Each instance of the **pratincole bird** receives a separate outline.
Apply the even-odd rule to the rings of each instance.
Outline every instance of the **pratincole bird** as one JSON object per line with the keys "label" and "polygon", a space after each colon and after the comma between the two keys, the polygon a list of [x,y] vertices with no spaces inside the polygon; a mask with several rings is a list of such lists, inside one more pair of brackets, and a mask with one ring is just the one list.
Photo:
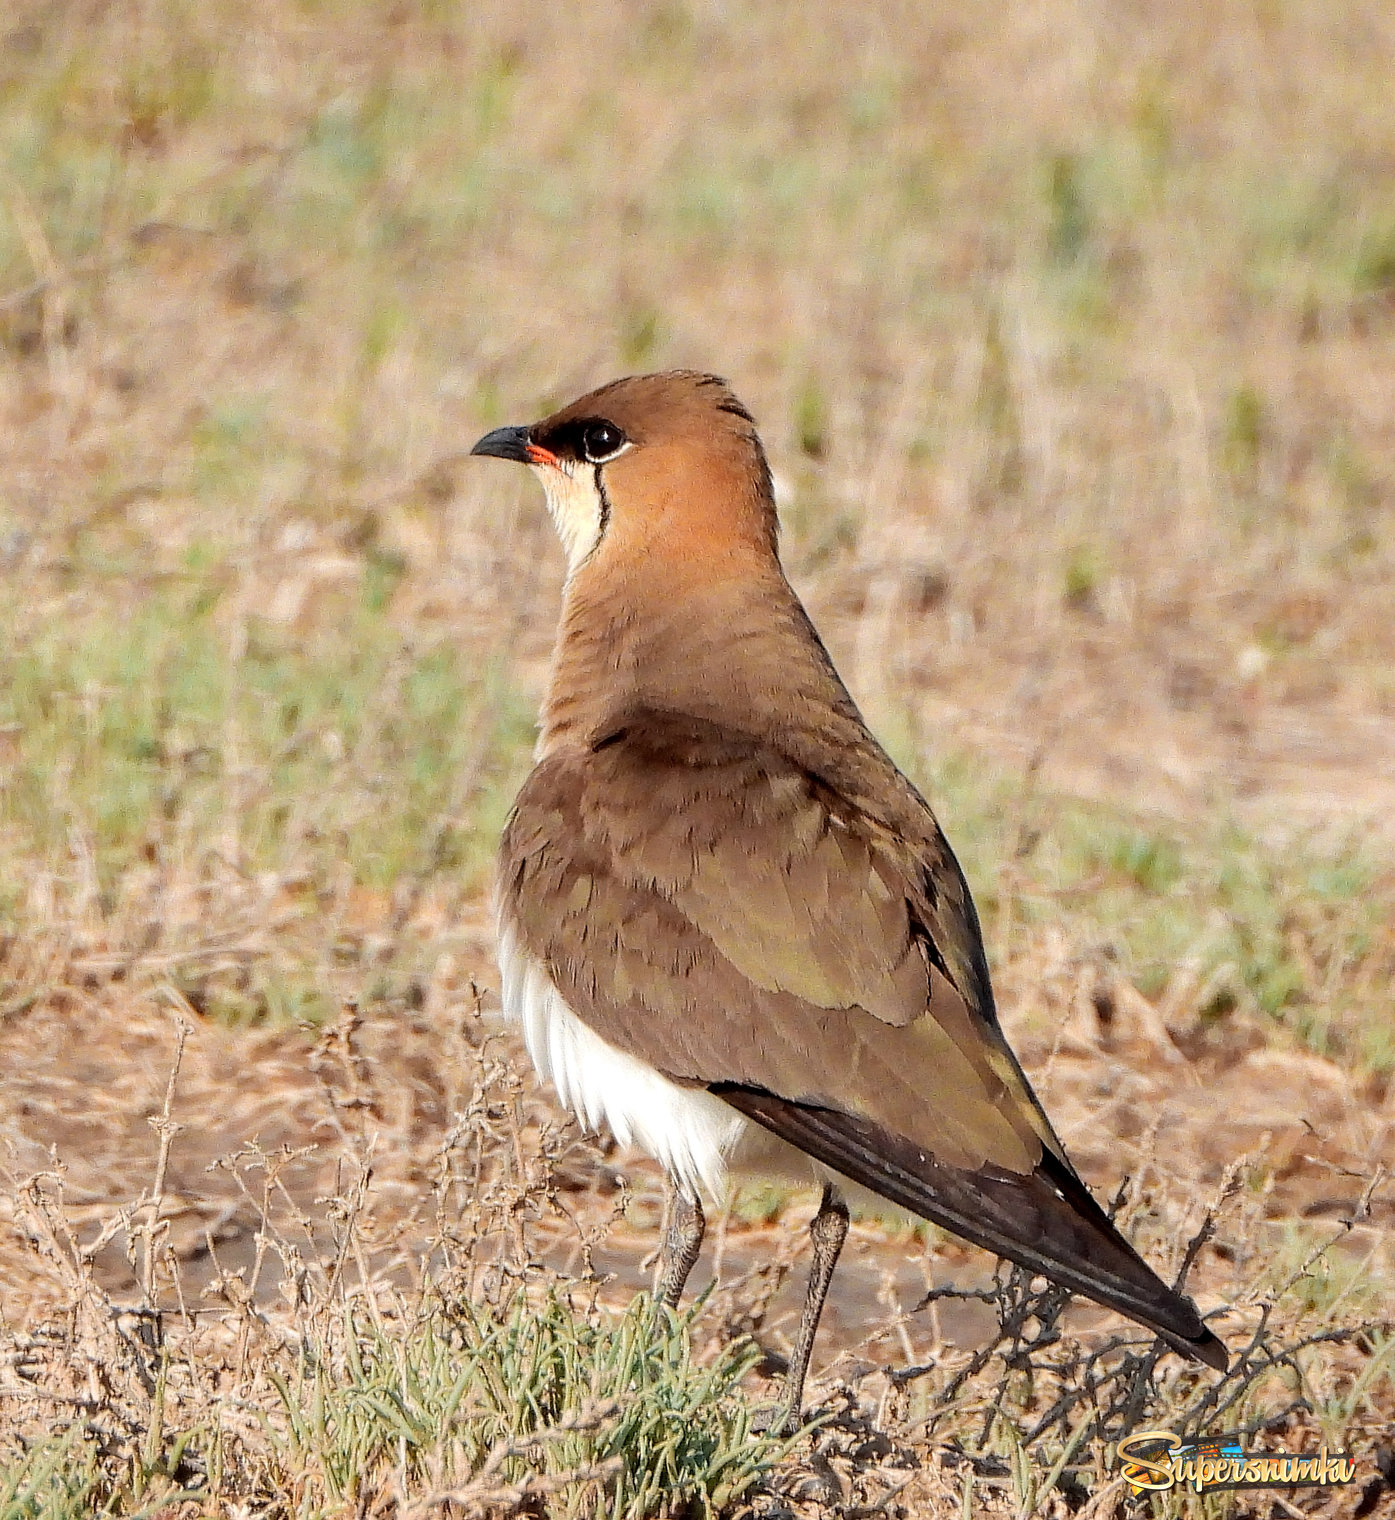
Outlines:
{"label": "pratincole bird", "polygon": [[977,915],[964,876],[931,808],[870,733],[780,565],[771,472],[750,413],[718,377],[678,371],[616,380],[534,425],[494,429],[472,451],[532,466],[569,561],[563,607],[535,759],[502,838],[498,878],[499,951],[505,1012],[518,1022],[535,1066],[584,1125],[641,1147],[665,1167],[673,1187],[659,1292],[676,1305],[702,1244],[703,1200],[721,1197],[731,1170],[820,1181],[810,1279],[777,1422],[788,1429],[798,1420],[814,1335],[859,1188],[1136,1320],[1181,1354],[1223,1370],[1228,1356],[1190,1299],[1168,1287],[1125,1241],[1077,1175],[999,1026]]}

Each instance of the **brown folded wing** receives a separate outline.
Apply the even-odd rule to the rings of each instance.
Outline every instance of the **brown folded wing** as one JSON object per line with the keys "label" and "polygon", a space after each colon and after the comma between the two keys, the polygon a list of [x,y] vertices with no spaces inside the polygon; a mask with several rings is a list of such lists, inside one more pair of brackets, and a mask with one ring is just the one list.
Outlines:
{"label": "brown folded wing", "polygon": [[1045,1147],[1059,1147],[987,1008],[971,1008],[948,969],[981,961],[976,922],[960,908],[950,933],[930,928],[969,901],[956,865],[923,803],[906,787],[925,845],[939,852],[938,870],[929,870],[899,834],[868,818],[827,782],[759,741],[686,716],[642,712],[617,725],[591,749],[544,758],[524,786],[504,839],[501,866],[503,911],[529,953],[543,962],[569,1005],[595,1032],[684,1084],[733,1083],[848,1112],[886,1127],[952,1166],[1031,1172]]}
{"label": "brown folded wing", "polygon": [[[756,1122],[881,1195],[1149,1325],[1182,1353],[1224,1369],[1227,1353],[1188,1300],[1167,1287],[1124,1241],[1077,1178],[997,1026],[976,917],[961,873],[928,808],[873,744],[842,772],[835,752],[822,767],[792,760],[778,747],[691,717],[645,711],[611,727],[589,750],[560,752],[541,761],[520,793],[501,850],[501,914],[526,953],[542,963],[571,1009],[601,1037],[681,1083],[709,1088]],[[861,785],[881,768],[876,797],[859,806]]]}

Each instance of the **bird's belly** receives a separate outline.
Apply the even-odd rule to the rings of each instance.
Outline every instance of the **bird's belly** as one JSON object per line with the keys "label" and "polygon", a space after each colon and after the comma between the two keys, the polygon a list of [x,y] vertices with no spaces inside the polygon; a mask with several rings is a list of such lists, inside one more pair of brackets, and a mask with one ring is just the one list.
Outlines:
{"label": "bird's belly", "polygon": [[699,1089],[680,1086],[641,1060],[601,1039],[567,1005],[543,966],[527,954],[509,929],[501,925],[498,941],[504,1015],[518,1023],[531,1058],[540,1076],[553,1085],[562,1101],[590,1131],[606,1125],[621,1145],[635,1145],[656,1159],[675,1181],[718,1202],[725,1195],[729,1162],[744,1171],[751,1162],[761,1171],[776,1169],[760,1164],[766,1135],[720,1099]]}

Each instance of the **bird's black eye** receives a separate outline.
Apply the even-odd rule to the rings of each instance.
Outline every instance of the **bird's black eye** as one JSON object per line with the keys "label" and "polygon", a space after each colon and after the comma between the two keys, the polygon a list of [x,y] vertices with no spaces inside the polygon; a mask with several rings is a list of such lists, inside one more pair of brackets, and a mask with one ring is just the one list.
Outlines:
{"label": "bird's black eye", "polygon": [[582,446],[586,462],[601,463],[615,456],[624,446],[628,440],[622,430],[611,422],[599,421],[586,425],[582,437]]}

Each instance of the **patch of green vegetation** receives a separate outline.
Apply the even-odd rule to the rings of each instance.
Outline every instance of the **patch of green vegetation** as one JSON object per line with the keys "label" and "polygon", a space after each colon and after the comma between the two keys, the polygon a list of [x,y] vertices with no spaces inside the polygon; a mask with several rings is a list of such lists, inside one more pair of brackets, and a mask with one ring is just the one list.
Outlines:
{"label": "patch of green vegetation", "polygon": [[1156,895],[1167,893],[1181,878],[1183,871],[1181,851],[1175,842],[1163,836],[1141,830],[1125,829],[1120,831],[1108,845],[1100,864],[1122,875],[1144,892]]}
{"label": "patch of green vegetation", "polygon": [[304,640],[277,626],[253,619],[242,647],[220,621],[216,581],[156,593],[124,617],[112,609],[27,627],[23,608],[13,604],[0,613],[7,634],[0,658],[0,724],[11,737],[13,758],[0,806],[0,834],[10,858],[63,871],[78,841],[105,891],[150,862],[172,866],[185,841],[220,839],[240,871],[267,872],[328,884],[344,869],[365,886],[389,891],[403,876],[449,870],[468,886],[479,884],[531,741],[532,719],[498,670],[474,670],[449,642],[407,646],[383,613],[404,566],[391,555],[368,553],[358,610]]}
{"label": "patch of green vegetation", "polygon": [[[0,1476],[0,1520],[97,1520],[106,1516],[122,1516],[126,1520],[155,1520],[172,1512],[171,1506],[200,1502],[203,1492],[191,1483],[184,1459],[194,1433],[170,1434],[156,1420],[145,1434],[139,1450],[130,1451],[123,1460],[114,1463],[99,1434],[80,1423],[34,1444]],[[120,1476],[113,1480],[113,1469],[118,1467]]]}
{"label": "patch of green vegetation", "polygon": [[1061,152],[1052,156],[1047,166],[1046,197],[1048,212],[1048,246],[1053,257],[1064,263],[1074,262],[1085,252],[1091,235],[1092,221],[1083,180],[1081,159],[1076,153]]}
{"label": "patch of green vegetation", "polygon": [[662,315],[656,307],[647,304],[638,306],[626,312],[622,322],[619,347],[622,359],[627,366],[638,369],[650,366],[665,340],[665,327]]}
{"label": "patch of green vegetation", "polygon": [[85,1439],[81,1430],[69,1431],[33,1445],[0,1479],[0,1520],[85,1520],[101,1513],[96,1499],[100,1480],[96,1443]]}
{"label": "patch of green vegetation", "polygon": [[661,63],[668,61],[676,51],[686,47],[694,33],[694,20],[690,7],[679,0],[661,0],[645,11],[642,22],[635,30],[638,55],[647,61]]}
{"label": "patch of green vegetation", "polygon": [[[554,1288],[544,1296],[519,1289],[494,1305],[432,1297],[404,1321],[386,1320],[349,1305],[306,1343],[298,1360],[268,1361],[264,1373],[275,1402],[260,1419],[265,1443],[254,1459],[259,1484],[289,1498],[285,1513],[316,1520],[372,1510],[389,1491],[409,1501],[454,1493],[468,1507],[492,1511],[512,1490],[518,1502],[545,1497],[547,1514],[633,1520],[660,1513],[715,1518],[746,1495],[795,1443],[757,1432],[738,1385],[763,1354],[749,1338],[726,1345],[704,1366],[692,1358],[692,1325],[699,1308],[677,1316],[642,1294],[620,1314],[576,1305]],[[156,1517],[187,1503],[219,1502],[224,1482],[245,1483],[243,1439],[226,1431],[166,1429],[157,1394],[149,1427],[125,1457],[114,1457],[84,1421],[32,1447],[0,1477],[0,1520],[87,1520],[94,1516]]]}
{"label": "patch of green vegetation", "polygon": [[1361,239],[1352,275],[1353,288],[1358,295],[1374,295],[1387,294],[1395,289],[1395,215],[1369,229]]}
{"label": "patch of green vegetation", "polygon": [[863,136],[884,131],[893,118],[899,103],[901,92],[899,81],[891,73],[883,73],[875,77],[859,79],[845,98],[849,126],[852,132]]}
{"label": "patch of green vegetation", "polygon": [[995,306],[985,314],[983,326],[983,357],[977,401],[979,420],[992,444],[992,467],[984,485],[1006,497],[1016,496],[1023,485],[1025,462],[1022,416],[1010,351],[1004,338],[1003,315]]}
{"label": "patch of green vegetation", "polygon": [[214,404],[194,425],[191,435],[194,485],[201,494],[212,496],[229,493],[249,481],[266,451],[269,409],[265,396],[249,395]]}
{"label": "patch of green vegetation", "polygon": [[914,725],[880,721],[877,729],[934,806],[963,865],[982,912],[990,959],[1000,952],[996,927],[1004,910],[1031,926],[1058,924],[1073,943],[1108,947],[1135,985],[1149,997],[1160,995],[1184,967],[1212,990],[1200,1016],[1221,1019],[1241,1001],[1281,1022],[1313,1050],[1376,1071],[1395,1070],[1395,1043],[1388,1038],[1388,1017],[1373,987],[1362,993],[1358,967],[1380,968],[1392,885],[1355,839],[1322,846],[1300,838],[1268,843],[1231,821],[1162,827],[1112,806],[1024,793],[1018,781],[953,753],[927,767]]}
{"label": "patch of green vegetation", "polygon": [[129,130],[136,142],[146,147],[158,147],[167,133],[189,127],[213,105],[223,78],[215,49],[198,36],[193,24],[195,17],[186,17],[182,40],[163,57],[139,56],[124,81],[120,96]]}
{"label": "patch of green vegetation", "polygon": [[1139,83],[1133,104],[1133,128],[1145,169],[1156,184],[1161,182],[1171,162],[1175,137],[1174,112],[1169,99],[1166,85],[1162,76],[1145,71]]}
{"label": "patch of green vegetation", "polygon": [[359,100],[339,99],[328,106],[313,123],[307,135],[307,147],[322,163],[329,174],[351,185],[361,185],[380,174],[384,161],[385,99],[376,92]]}
{"label": "patch of green vegetation", "polygon": [[362,600],[365,610],[371,615],[379,615],[385,612],[398,585],[406,574],[408,567],[407,561],[400,553],[372,546],[365,553]]}
{"label": "patch of green vegetation", "polygon": [[827,503],[821,491],[822,482],[812,470],[799,484],[792,498],[781,503],[780,514],[784,537],[785,563],[796,564],[806,573],[855,548],[863,531],[863,523],[857,511],[849,507]]}
{"label": "patch of green vegetation", "polygon": [[761,1179],[743,1182],[736,1187],[730,1201],[730,1209],[734,1218],[748,1225],[769,1225],[780,1219],[792,1198],[798,1196],[800,1190],[777,1181]]}
{"label": "patch of green vegetation", "polygon": [[1242,482],[1251,482],[1258,465],[1265,438],[1267,422],[1265,401],[1256,385],[1245,383],[1236,387],[1228,397],[1225,406],[1223,429],[1223,450],[1225,462],[1233,477]]}
{"label": "patch of green vegetation", "polygon": [[1314,1048],[1330,1054],[1331,991],[1315,972],[1335,955],[1361,952],[1359,882],[1368,878],[1359,856],[1314,859],[1299,845],[1274,850],[1236,828],[1219,828],[1209,835],[1165,835],[1105,821],[1073,808],[1065,815],[1064,878],[1057,887],[1070,893],[1070,915],[1095,924],[1120,953],[1136,983],[1147,995],[1159,995],[1182,965],[1199,967],[1204,981],[1226,971],[1207,1014],[1224,1015],[1238,994],[1247,994],[1261,1011],[1285,1021]]}
{"label": "patch of green vegetation", "polygon": [[[1286,1292],[1313,1329],[1337,1319],[1340,1314],[1378,1321],[1380,1316],[1380,1285],[1359,1255],[1332,1249],[1332,1224],[1297,1219],[1286,1221],[1272,1248],[1263,1273],[1271,1293]],[[1390,1371],[1395,1342],[1388,1336],[1380,1338],[1374,1349],[1374,1362],[1367,1368],[1368,1377]]]}
{"label": "patch of green vegetation", "polygon": [[509,123],[517,87],[521,58],[517,49],[505,47],[479,64],[472,80],[470,98],[470,113],[479,141],[484,142],[498,136]]}
{"label": "patch of green vegetation", "polygon": [[208,975],[196,962],[176,967],[170,979],[194,1010],[232,1028],[249,1028],[261,1026],[309,1028],[322,1025],[339,1013],[339,1005],[305,968],[287,966],[265,959],[230,974]]}
{"label": "patch of green vegetation", "polygon": [[1063,577],[1063,595],[1066,605],[1076,611],[1097,610],[1097,597],[1107,569],[1103,555],[1096,544],[1085,542],[1074,547],[1067,556]]}
{"label": "patch of green vegetation", "polygon": [[672,204],[670,214],[684,232],[701,237],[714,244],[725,241],[732,233],[741,213],[744,188],[726,168],[697,160],[683,167],[683,172],[676,176],[671,188]]}
{"label": "patch of green vegetation", "polygon": [[812,459],[822,459],[827,450],[829,425],[828,406],[826,395],[815,377],[809,375],[800,387],[795,399],[794,414],[794,428],[796,443],[801,453]]}
{"label": "patch of green vegetation", "polygon": [[691,1361],[690,1328],[696,1310],[676,1316],[641,1294],[621,1316],[581,1312],[554,1291],[540,1300],[521,1289],[496,1310],[470,1304],[431,1304],[404,1337],[350,1310],[328,1343],[309,1349],[292,1377],[273,1375],[286,1423],[274,1446],[282,1483],[306,1498],[300,1514],[316,1516],[367,1503],[390,1477],[399,1476],[417,1493],[464,1491],[474,1481],[483,1494],[531,1481],[552,1495],[547,1512],[563,1515],[600,1512],[619,1520],[635,1520],[660,1512],[712,1517],[740,1499],[776,1461],[790,1443],[754,1432],[736,1386],[762,1355],[750,1340],[729,1345],[705,1368]]}
{"label": "patch of green vegetation", "polygon": [[1271,299],[1284,296],[1341,298],[1350,286],[1351,247],[1355,234],[1353,223],[1359,206],[1344,178],[1326,171],[1315,174],[1285,171],[1266,175],[1262,183],[1233,184],[1227,196],[1243,217],[1248,244],[1244,255],[1254,291]]}

